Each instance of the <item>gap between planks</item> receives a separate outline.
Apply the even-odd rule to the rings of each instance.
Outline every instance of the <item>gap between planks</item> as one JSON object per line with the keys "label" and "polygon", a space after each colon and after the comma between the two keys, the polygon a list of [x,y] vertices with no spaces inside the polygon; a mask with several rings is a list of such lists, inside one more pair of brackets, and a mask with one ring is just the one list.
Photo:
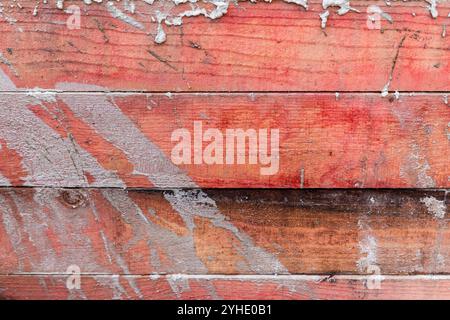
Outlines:
{"label": "gap between planks", "polygon": [[111,186],[113,187],[103,186],[71,186],[67,187],[54,185],[35,185],[31,186],[27,185],[22,186],[14,185],[9,186],[5,185],[0,185],[0,190],[18,190],[29,189],[29,190],[38,189],[73,190],[85,190],[89,191],[102,190],[121,190],[131,192],[153,192],[176,191],[202,191],[207,193],[215,190],[222,191],[249,191],[257,193],[259,191],[269,191],[267,190],[288,192],[297,191],[306,192],[310,191],[317,192],[343,192],[347,191],[382,192],[403,192],[416,191],[439,192],[443,192],[446,194],[450,193],[450,188],[275,188],[271,187],[251,188],[213,187],[204,188],[198,187],[199,188],[181,187],[166,188],[152,187],[151,188],[145,187],[124,187],[126,188]]}
{"label": "gap between planks", "polygon": [[[29,88],[31,89],[11,90],[0,90],[0,94],[18,94],[41,93],[64,94],[166,94],[169,92],[174,95],[225,95],[223,94],[232,95],[259,94],[262,95],[274,95],[278,94],[282,95],[291,94],[333,94],[337,93],[344,94],[351,94],[370,95],[377,94],[381,98],[388,98],[381,96],[381,91],[369,91],[336,90],[330,91],[324,90],[310,91],[312,90],[302,91],[278,91],[274,90],[268,91],[240,91],[236,90],[230,91],[173,91],[167,90],[163,91],[129,90],[83,90],[81,91],[67,90],[43,89]],[[443,95],[450,93],[450,87],[448,91],[402,91],[401,90],[389,91],[391,95],[398,91],[399,94],[422,95]]]}

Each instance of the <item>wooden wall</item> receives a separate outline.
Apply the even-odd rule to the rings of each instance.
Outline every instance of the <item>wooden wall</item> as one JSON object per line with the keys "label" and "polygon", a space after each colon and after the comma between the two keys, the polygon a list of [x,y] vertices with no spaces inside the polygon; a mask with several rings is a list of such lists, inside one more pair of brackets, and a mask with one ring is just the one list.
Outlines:
{"label": "wooden wall", "polygon": [[[252,3],[242,0],[219,19],[185,18],[182,26],[164,26],[168,39],[160,45],[154,42],[157,24],[151,22],[152,7],[138,0],[135,14],[123,11],[131,20],[119,19],[106,4],[80,5],[81,29],[67,28],[69,14],[51,4],[36,7],[35,1],[21,0],[19,5],[4,5],[0,20],[0,299],[450,299],[450,238],[448,210],[450,183],[450,109],[447,96],[450,92],[450,39],[446,32],[450,2],[441,1],[437,19],[431,17],[425,1],[395,2],[351,0],[354,11],[341,16],[332,7],[325,30],[320,26],[321,0],[309,1],[309,9],[280,1]],[[172,132],[183,129],[193,132],[196,121],[205,130],[214,128],[224,133],[228,128],[279,130],[278,171],[262,175],[262,164],[174,164]],[[383,18],[380,30],[368,29],[366,8],[375,3],[391,16],[393,24]],[[80,290],[66,288],[67,268],[78,265],[82,274]]]}

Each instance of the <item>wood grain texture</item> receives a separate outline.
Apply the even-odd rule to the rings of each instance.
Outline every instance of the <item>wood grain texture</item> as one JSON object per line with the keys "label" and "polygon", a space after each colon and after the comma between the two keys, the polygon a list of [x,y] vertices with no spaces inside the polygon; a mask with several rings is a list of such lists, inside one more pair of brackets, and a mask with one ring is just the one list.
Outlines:
{"label": "wood grain texture", "polygon": [[[29,93],[4,93],[0,95],[0,160],[0,186],[27,186],[165,188],[203,187],[212,188],[448,188],[450,184],[450,112],[441,94],[401,95],[399,99],[385,99],[376,94],[342,94],[337,98],[332,94],[177,94],[169,96],[162,94],[119,94],[67,93],[51,94],[33,91]],[[274,135],[271,130],[279,130],[279,158],[273,151],[271,164],[262,164],[260,154],[255,165],[249,161],[249,139],[239,148],[237,139],[231,150],[234,154],[233,164],[226,164],[227,147],[223,139],[222,164],[194,163],[194,121],[202,125],[201,137],[205,140],[199,149],[202,156],[210,143],[203,135],[209,129],[218,129],[224,140],[228,129],[254,130],[256,136],[263,128],[268,131],[268,154],[277,146],[270,142]],[[180,140],[172,140],[172,133],[179,129],[186,129],[191,136],[189,164],[174,165],[172,153]],[[236,155],[239,150],[245,153],[245,163],[238,164]],[[262,150],[262,140],[257,138],[258,142],[256,154]],[[262,173],[270,167],[274,169],[269,176]]]}
{"label": "wood grain texture", "polygon": [[[19,5],[3,5],[0,16],[0,299],[414,299],[450,299],[450,239],[448,211],[450,180],[450,115],[447,96],[450,90],[450,43],[444,31],[448,24],[449,0],[439,4],[439,18],[432,19],[424,1],[394,2],[388,8],[383,1],[352,0],[352,6],[361,12],[338,16],[333,7],[325,30],[320,28],[321,0],[311,0],[308,11],[281,1],[253,4],[243,0],[218,21],[187,17],[181,27],[165,27],[168,41],[158,46],[154,41],[157,25],[151,21],[151,8],[139,0],[133,19],[144,27],[138,29],[112,15],[105,5],[82,6],[81,29],[71,31],[66,24],[69,15],[52,4],[40,4],[37,16],[32,15],[37,1],[21,0]],[[196,120],[206,129],[280,129],[279,170],[273,175],[261,175],[261,164],[221,165],[175,165],[171,158],[173,130],[184,128],[192,132]],[[380,31],[368,29],[366,8],[373,3],[378,5],[394,19],[392,25],[383,18]],[[65,272],[70,265],[78,265],[83,273],[81,290],[67,290]],[[378,268],[383,275],[380,290],[368,289],[372,268]],[[391,93],[383,99],[379,93],[385,87]],[[419,188],[413,190],[375,188]],[[392,92],[403,92],[396,99]]]}
{"label": "wood grain texture", "polygon": [[[32,15],[36,1],[21,0],[22,9],[5,7],[4,15],[10,17],[9,21],[0,19],[0,50],[5,59],[0,67],[7,72],[19,88],[55,88],[60,82],[72,82],[72,90],[83,90],[77,83],[106,87],[111,90],[192,91],[381,91],[392,76],[390,91],[449,91],[449,37],[441,37],[450,7],[448,0],[439,3],[439,18],[432,19],[424,1],[393,2],[391,7],[386,7],[383,1],[352,1],[352,6],[362,13],[349,13],[340,18],[332,8],[326,30],[321,30],[319,15],[323,11],[320,0],[310,1],[309,11],[281,1],[253,4],[242,1],[238,7],[231,6],[227,15],[216,21],[199,18],[185,19],[183,26],[167,28],[168,38],[164,45],[156,45],[153,40],[158,24],[152,23],[146,5],[138,3],[138,14],[131,16],[145,27],[143,31],[112,17],[104,5],[82,6],[81,30],[69,30],[66,25],[69,15],[51,5],[41,7],[36,18]],[[383,19],[381,30],[368,30],[366,8],[371,4],[377,4],[393,17],[393,25]],[[98,87],[91,90],[106,90]]]}
{"label": "wood grain texture", "polygon": [[450,299],[450,280],[448,276],[409,276],[399,277],[381,276],[382,280],[378,289],[374,289],[367,283],[375,281],[369,276],[360,277],[350,276],[337,276],[333,277],[313,276],[276,276],[260,277],[246,276],[224,277],[216,276],[210,277],[178,275],[160,277],[156,276],[82,276],[80,289],[69,290],[66,286],[67,276],[61,275],[37,275],[19,276],[0,276],[0,299],[32,299],[45,300],[90,299],[100,300],[109,299],[132,299],[167,300],[177,299],[190,300],[209,300],[213,299],[236,300],[269,300],[273,299],[286,300],[298,300],[335,299],[344,300],[348,299],[357,300],[392,299],[446,300]]}
{"label": "wood grain texture", "polygon": [[215,190],[130,191],[106,189],[98,190],[13,188],[0,190],[0,274],[29,273],[64,273],[69,265],[78,265],[83,273],[120,274],[163,274],[167,273],[200,274],[366,274],[370,266],[378,266],[383,274],[418,274],[449,273],[450,234],[448,227],[448,199],[446,191],[390,190],[337,190],[333,191],[265,190]]}

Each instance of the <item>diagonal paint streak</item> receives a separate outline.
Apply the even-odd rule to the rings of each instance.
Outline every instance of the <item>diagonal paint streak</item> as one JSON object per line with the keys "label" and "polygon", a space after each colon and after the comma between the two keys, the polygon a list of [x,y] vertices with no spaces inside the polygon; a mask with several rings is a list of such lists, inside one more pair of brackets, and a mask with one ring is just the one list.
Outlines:
{"label": "diagonal paint streak", "polygon": [[9,70],[10,68],[11,72],[13,72],[15,76],[18,76],[18,72],[17,71],[9,60],[5,58],[3,54],[0,51],[0,63],[2,63],[9,67]]}
{"label": "diagonal paint streak", "polygon": [[[0,137],[6,141],[8,147],[17,151],[23,157],[23,165],[29,174],[24,180],[24,186],[41,186],[82,187],[87,186],[85,177],[80,175],[79,168],[73,164],[73,158],[77,156],[78,164],[93,176],[100,186],[106,182],[115,187],[124,187],[123,183],[115,173],[103,169],[94,157],[90,156],[87,152],[78,146],[69,138],[62,138],[30,110],[26,107],[31,104],[40,104],[41,100],[37,97],[29,96],[20,96],[12,94],[2,94],[0,98]],[[0,89],[16,89],[13,83],[0,68]]]}
{"label": "diagonal paint streak", "polygon": [[[177,187],[196,188],[197,186],[190,178],[171,162],[157,146],[148,140],[129,118],[124,115],[111,99],[103,94],[94,94],[90,95],[76,94],[62,95],[61,98],[71,109],[77,117],[83,120],[97,131],[97,132],[112,144],[124,152],[135,167],[135,173],[147,176],[150,181],[158,188],[172,188]],[[73,88],[73,84],[60,84],[56,86],[58,90],[69,90]],[[76,85],[78,89],[89,91],[98,90],[99,87]],[[122,128],[126,128],[126,133]]]}
{"label": "diagonal paint streak", "polygon": [[[98,179],[110,174],[111,182],[120,183],[120,179],[103,168],[97,161],[78,145],[67,139],[63,139],[30,110],[26,107],[34,103],[40,104],[45,97],[34,94],[31,96],[19,98],[15,95],[2,95],[1,102],[10,108],[0,108],[0,136],[5,139],[9,147],[20,153],[24,159],[24,165],[30,175],[27,179],[28,184],[49,185],[49,181],[66,181],[62,186],[67,187],[67,180],[73,186],[85,186],[85,178],[79,176],[78,170],[70,159],[71,155],[69,151],[76,147],[79,154],[84,154],[85,159],[79,158],[83,168],[94,172]],[[104,95],[92,95],[86,101],[86,95],[62,96],[71,101],[65,101],[78,117],[82,119],[114,145],[123,150],[136,169],[158,187],[179,186],[199,188],[190,178],[170,162],[161,151],[140,132],[131,120],[124,116],[118,107]],[[284,273],[288,272],[275,257],[254,245],[251,238],[241,232],[233,225],[225,220],[215,204],[203,191],[190,192],[175,190],[164,195],[172,206],[183,218],[192,231],[195,227],[193,220],[196,215],[205,217],[218,227],[225,228],[242,242],[242,250],[249,264],[241,271]],[[179,266],[174,268],[173,272],[182,272],[181,264],[192,260],[197,271],[206,269],[196,255],[193,236],[187,237],[178,237],[165,230],[159,230],[153,225],[146,223],[145,216],[124,191],[116,194],[113,189],[109,195],[107,190],[104,195],[122,214],[129,216],[135,214],[135,226],[144,226],[136,232],[145,232],[150,244],[162,244]],[[0,69],[0,88],[11,90],[16,89],[12,81]],[[36,198],[43,206],[51,201],[51,197],[43,196],[42,190]],[[58,220],[61,226],[54,226],[60,230],[71,230],[60,217]],[[57,261],[44,250],[39,253],[49,261]],[[95,257],[88,255],[83,261],[89,265]],[[45,237],[41,230],[34,238]],[[163,232],[168,232],[165,238],[158,238]],[[174,241],[180,245],[167,248]],[[61,236],[64,241],[70,241],[63,233]],[[187,252],[188,256],[180,256],[180,252]],[[126,132],[116,130],[120,128],[127,128]],[[168,238],[172,237],[170,241],[161,241]],[[29,141],[36,142],[33,146]],[[62,84],[59,88],[66,86]]]}
{"label": "diagonal paint streak", "polygon": [[[105,272],[105,267],[98,263],[98,253],[95,247],[91,245],[91,240],[84,233],[88,219],[83,216],[73,216],[67,219],[69,211],[57,200],[59,196],[59,190],[53,189],[34,189],[33,203],[28,197],[29,193],[22,194],[11,191],[6,194],[13,202],[8,204],[4,195],[0,193],[0,213],[3,213],[3,224],[6,229],[8,236],[19,259],[19,271],[27,273],[31,271],[40,273],[51,272],[64,273],[69,265],[78,265],[83,266],[82,272],[87,273]],[[115,293],[124,291],[120,284],[107,282],[107,280],[96,279],[100,285],[112,288]],[[86,298],[82,290],[68,291],[68,298],[76,296]],[[53,244],[48,235],[49,230],[56,235],[60,245]],[[14,217],[13,210],[20,216],[20,222]],[[32,245],[33,253],[30,247],[24,244],[25,239]]]}
{"label": "diagonal paint streak", "polygon": [[[79,186],[87,186],[85,177],[80,177],[78,169],[70,159],[75,153],[78,158],[77,162],[91,174],[101,186],[108,182],[112,186],[124,187],[125,185],[114,173],[103,169],[91,155],[69,139],[63,139],[53,131],[31,111],[26,107],[31,103],[39,103],[48,99],[47,95],[35,95],[17,100],[14,95],[3,95],[0,99],[3,107],[0,107],[0,136],[5,139],[9,147],[19,152],[24,159],[24,164],[30,175],[27,179],[28,185],[52,185],[56,181],[60,181],[62,187]],[[60,215],[61,209],[55,202],[58,190],[36,189],[35,200],[42,207],[28,208],[26,203],[18,197],[14,198],[20,215],[24,217],[24,224],[21,228],[14,219],[5,201],[0,201],[0,208],[3,212],[3,221],[7,228],[8,235],[16,251],[20,253],[21,258],[28,260],[35,270],[42,271],[50,270],[64,272],[68,264],[79,263],[89,270],[105,271],[96,263],[97,259],[95,252],[83,252],[82,256],[77,255],[79,250],[70,250],[64,253],[64,259],[57,258],[50,244],[44,240],[48,238],[45,230],[52,228],[47,224],[53,224],[53,228],[58,234],[58,239],[62,240],[68,249],[74,241],[84,242],[86,248],[91,248],[90,243],[79,238],[74,240],[68,237],[69,234],[78,235],[83,234],[82,228],[77,232],[73,233],[73,225],[67,221],[66,217]],[[39,254],[35,256],[26,255],[27,249],[20,243],[17,231],[24,229],[30,238],[40,241],[36,246]],[[0,68],[0,90],[16,90],[15,85]],[[59,219],[50,219],[41,211],[45,206],[52,207]],[[115,284],[102,283],[98,282],[104,286],[113,286],[115,291],[122,293],[123,289]],[[6,178],[0,180],[6,186],[11,184]],[[42,221],[36,225],[35,221]],[[38,142],[33,145],[29,142]]]}
{"label": "diagonal paint streak", "polygon": [[0,91],[17,91],[17,89],[15,85],[12,81],[2,69],[0,67]]}
{"label": "diagonal paint streak", "polygon": [[[191,235],[185,236],[179,236],[174,233],[148,221],[142,211],[127,194],[124,190],[110,190],[102,190],[103,196],[111,203],[114,208],[120,212],[124,220],[134,228],[133,232],[134,238],[141,240],[145,239],[149,244],[149,246],[155,246],[164,250],[165,253],[170,259],[171,264],[162,266],[154,261],[151,262],[155,272],[160,273],[164,272],[179,273],[196,273],[200,272],[204,273],[208,270],[199,259],[196,254],[194,246],[194,240]],[[130,242],[134,242],[133,238]]]}
{"label": "diagonal paint streak", "polygon": [[[65,270],[67,263],[83,266],[82,272],[86,273],[93,272],[105,273],[105,266],[98,263],[98,253],[96,247],[91,245],[91,239],[85,235],[84,231],[87,227],[88,221],[87,217],[76,215],[67,220],[67,213],[60,203],[56,200],[59,195],[59,191],[54,189],[38,189],[33,199],[42,206],[51,208],[52,216],[49,220],[47,216],[42,218],[42,221],[51,223],[48,227],[58,234],[58,238],[64,245],[64,259],[58,259],[53,269],[56,270]],[[110,282],[106,279],[98,279],[94,279],[101,285],[105,287],[110,287],[114,293],[122,293],[128,296],[128,294],[121,284],[117,281]],[[118,266],[127,274],[129,274],[128,266],[126,266],[120,256],[115,256]],[[133,279],[126,279],[139,298],[141,295]],[[45,263],[42,268],[49,267]],[[45,234],[39,236],[45,238]],[[79,250],[80,246],[83,250]]]}
{"label": "diagonal paint streak", "polygon": [[[145,136],[129,118],[125,116],[115,104],[104,95],[88,95],[74,94],[61,96],[63,100],[76,115],[90,125],[102,136],[125,153],[133,164],[140,174],[147,176],[156,187],[165,188],[200,188],[194,181],[171,162],[162,151]],[[241,232],[221,214],[214,201],[201,190],[187,191],[178,189],[165,193],[165,197],[176,211],[180,214],[191,231],[195,228],[194,217],[199,216],[209,219],[215,226],[230,231],[240,241],[249,270],[258,273],[268,272],[279,273],[287,273],[288,271],[275,256],[254,245],[252,239],[247,235]],[[65,83],[57,84],[57,90],[71,90],[76,86],[78,90],[92,91],[105,88],[93,86]],[[119,129],[126,128],[126,133]]]}
{"label": "diagonal paint streak", "polygon": [[208,197],[206,193],[201,190],[174,190],[165,192],[165,197],[176,211],[180,214],[188,227],[192,232],[195,227],[194,217],[199,216],[207,219],[216,227],[225,229],[235,236],[240,242],[243,251],[243,255],[247,262],[249,270],[239,270],[243,272],[251,271],[257,273],[263,273],[272,272],[277,274],[282,273],[288,273],[287,270],[276,257],[270,254],[261,248],[254,245],[252,239],[246,234],[242,232],[226,219],[225,215],[221,214],[214,200]]}
{"label": "diagonal paint streak", "polygon": [[[79,149],[87,152],[98,161],[105,170],[109,172],[115,172],[125,184],[136,185],[144,187],[151,187],[148,178],[133,174],[133,166],[128,160],[121,150],[112,145],[100,136],[88,125],[73,115],[72,111],[61,101],[55,99],[55,101],[48,104],[44,103],[40,106],[30,106],[29,108],[41,119],[63,138],[68,138],[74,145],[75,154],[71,151],[73,166],[79,168],[80,176],[85,176],[83,168],[83,162],[79,161],[81,156],[77,153]],[[108,152],[103,151],[108,150]]]}

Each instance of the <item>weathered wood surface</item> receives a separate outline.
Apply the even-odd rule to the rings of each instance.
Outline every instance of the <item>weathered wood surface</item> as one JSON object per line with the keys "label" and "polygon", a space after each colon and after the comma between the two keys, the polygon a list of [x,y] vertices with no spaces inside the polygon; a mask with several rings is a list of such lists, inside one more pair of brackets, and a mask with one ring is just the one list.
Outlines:
{"label": "weathered wood surface", "polygon": [[[162,94],[120,94],[66,93],[52,94],[33,91],[28,93],[0,93],[0,185],[22,186],[168,188],[196,187],[223,188],[257,188],[261,187],[304,188],[450,188],[450,112],[442,94],[400,95],[399,99],[383,99],[377,94],[342,94],[338,97],[332,94],[176,94],[169,96]],[[249,140],[245,140],[245,147],[238,147],[238,141],[231,149],[234,153],[234,164],[226,164],[227,145],[223,144],[222,164],[195,164],[194,159],[194,122],[202,124],[201,138],[207,129],[217,128],[225,138],[227,129],[254,129],[256,136],[261,129],[268,129],[268,151],[276,151],[276,145],[270,143],[275,136],[271,130],[279,130],[279,157],[273,152],[271,164],[262,164],[260,155],[256,164],[249,164]],[[172,152],[180,141],[171,139],[173,131],[184,128],[188,130],[192,138],[189,147],[191,151],[190,164],[174,165]],[[244,164],[236,163],[238,149],[246,153]],[[201,155],[205,154],[209,143],[205,140],[200,148]],[[270,175],[262,173],[272,166]],[[260,151],[263,140],[258,139]]]}
{"label": "weathered wood surface", "polygon": [[448,198],[445,191],[394,190],[388,191],[364,190],[309,191],[291,190],[209,190],[205,192],[197,190],[153,191],[95,190],[25,189],[15,188],[0,190],[0,274],[30,273],[64,273],[69,265],[78,265],[83,273],[122,274],[182,273],[189,274],[326,274],[334,273],[365,274],[373,266],[379,267],[382,274],[418,274],[449,273],[450,234],[448,226]]}
{"label": "weathered wood surface", "polygon": [[[221,19],[185,18],[182,27],[165,27],[168,39],[162,46],[154,43],[157,24],[151,22],[151,9],[138,0],[136,14],[127,14],[144,28],[136,28],[114,16],[105,5],[82,6],[81,29],[72,31],[65,24],[70,15],[50,4],[40,4],[36,17],[32,15],[37,1],[23,0],[0,9],[0,226],[0,299],[135,298],[158,299],[335,299],[450,299],[450,241],[447,191],[450,186],[450,115],[447,96],[450,90],[450,43],[444,31],[449,21],[450,1],[440,1],[438,19],[432,19],[424,1],[394,2],[388,8],[383,1],[352,0],[352,7],[362,12],[338,16],[333,7],[325,30],[320,28],[321,1],[311,0],[308,11],[281,1],[254,4],[242,1]],[[275,175],[261,176],[261,165],[176,165],[171,162],[172,132],[183,127],[192,131],[194,121],[201,121],[204,129],[280,129],[280,166]],[[368,29],[366,7],[375,3],[392,16],[394,24],[382,19],[380,31]],[[68,291],[65,272],[70,265],[78,265],[83,273],[82,290]],[[367,273],[375,267],[384,275],[380,290],[369,290]],[[303,188],[361,188],[365,190],[299,190]],[[372,190],[363,188],[424,188],[433,190]],[[173,189],[177,190],[125,191],[120,188]],[[263,190],[221,189],[217,188],[268,188]],[[380,92],[385,88],[392,94],[382,98]],[[397,99],[392,93],[397,90],[403,93]]]}
{"label": "weathered wood surface", "polygon": [[[190,91],[381,91],[391,78],[390,91],[449,91],[449,36],[443,37],[443,25],[448,24],[449,1],[440,1],[438,19],[432,19],[424,1],[394,2],[389,8],[381,1],[352,1],[352,6],[361,12],[338,16],[332,7],[326,30],[321,30],[319,15],[323,11],[320,0],[310,1],[309,10],[280,1],[252,3],[242,1],[238,7],[232,6],[224,17],[216,21],[199,18],[185,19],[182,27],[167,27],[167,42],[158,46],[153,42],[158,24],[152,23],[146,5],[138,1],[138,14],[130,16],[145,27],[141,30],[111,16],[105,5],[82,6],[81,29],[72,31],[65,25],[69,15],[55,8],[53,2],[47,6],[41,4],[37,16],[32,15],[37,1],[20,0],[22,8],[4,6],[4,18],[0,20],[1,67],[12,78],[19,88],[55,88],[60,83],[71,82],[71,90],[84,90],[80,83],[106,87],[113,90]],[[393,17],[393,25],[383,18],[381,30],[368,30],[366,9],[371,4],[377,4]],[[98,87],[91,90],[105,90]]]}
{"label": "weathered wood surface", "polygon": [[[332,277],[314,276],[268,276],[264,277],[252,276],[211,276],[189,276],[185,275],[155,276],[82,276],[81,281],[81,288],[70,290],[66,288],[67,276],[61,275],[38,275],[16,276],[0,276],[0,299],[41,299],[52,300],[75,299],[135,299],[164,300],[168,299],[203,300],[216,299],[263,300],[280,299],[284,300],[329,299],[351,299],[362,300],[385,299],[395,299],[446,300],[450,299],[450,278],[446,276],[381,276],[377,278],[369,276],[336,276]],[[377,279],[381,279],[380,286],[376,287],[371,284]]]}

